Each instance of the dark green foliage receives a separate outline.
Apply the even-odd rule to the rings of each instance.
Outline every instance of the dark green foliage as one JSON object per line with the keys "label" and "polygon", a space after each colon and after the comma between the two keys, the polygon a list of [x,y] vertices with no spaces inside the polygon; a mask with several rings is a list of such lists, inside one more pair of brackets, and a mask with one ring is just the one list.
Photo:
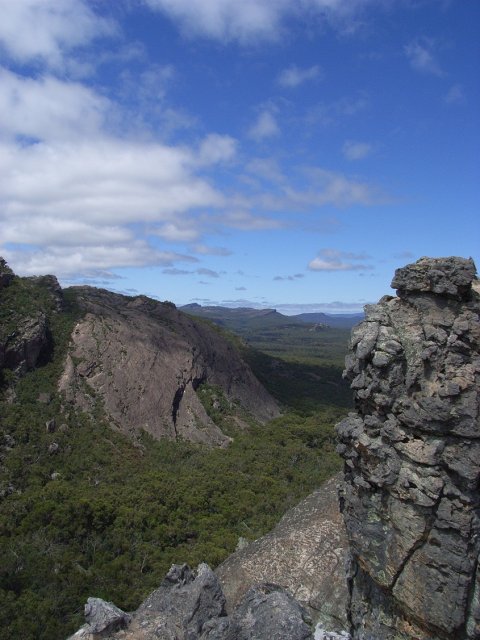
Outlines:
{"label": "dark green foliage", "polygon": [[[332,424],[340,412],[334,411],[305,418],[292,414],[238,434],[228,449],[208,449],[187,443],[156,442],[145,436],[136,446],[101,423],[71,411],[62,414],[57,396],[49,405],[40,405],[33,400],[33,384],[29,375],[18,385],[23,404],[4,405],[3,432],[15,442],[5,454],[1,487],[13,490],[0,501],[0,584],[4,597],[0,602],[0,638],[62,638],[82,621],[75,614],[89,595],[106,598],[126,609],[132,609],[157,585],[172,562],[219,564],[235,548],[239,536],[254,539],[272,528],[282,513],[340,467],[334,451]],[[53,416],[65,428],[47,434],[45,421]],[[52,441],[59,445],[58,453],[48,453]]]}
{"label": "dark green foliage", "polygon": [[[91,417],[74,409],[55,391],[74,324],[80,313],[75,302],[75,291],[64,291],[64,309],[58,313],[50,291],[39,281],[17,280],[1,292],[0,306],[6,323],[41,311],[46,314],[52,338],[49,358],[18,381],[12,373],[4,371],[0,418],[0,640],[62,640],[82,623],[83,605],[88,596],[103,597],[130,611],[159,583],[173,561],[195,564],[205,561],[215,566],[234,550],[240,536],[253,539],[271,529],[283,513],[339,468],[340,462],[334,451],[333,425],[345,411],[348,400],[343,391],[333,390],[339,379],[339,367],[277,358],[246,350],[258,376],[285,405],[299,409],[260,427],[228,402],[218,388],[204,385],[197,391],[212,419],[234,438],[228,449],[210,449],[184,442],[156,441],[145,435],[135,443],[112,430],[104,420],[100,405]],[[55,418],[55,428],[46,430],[46,422]],[[315,393],[319,387],[328,389],[328,393]],[[285,357],[290,348],[284,341]],[[230,338],[238,347],[241,340]]]}

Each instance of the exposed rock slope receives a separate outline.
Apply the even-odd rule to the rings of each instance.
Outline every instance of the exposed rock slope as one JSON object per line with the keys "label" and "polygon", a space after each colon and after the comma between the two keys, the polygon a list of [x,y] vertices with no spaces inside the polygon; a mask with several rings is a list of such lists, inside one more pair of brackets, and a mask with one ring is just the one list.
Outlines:
{"label": "exposed rock slope", "polygon": [[179,312],[173,304],[157,302],[143,296],[129,298],[103,290],[83,287],[76,289],[78,303],[86,314],[76,326],[72,338],[73,343],[59,387],[75,405],[87,410],[91,409],[95,400],[100,400],[111,423],[126,434],[136,434],[141,428],[155,437],[181,438],[196,442],[218,445],[226,444],[229,440],[208,417],[196,393],[201,382],[218,386],[233,405],[237,404],[259,421],[266,421],[279,413],[276,403],[259,383],[233,346],[214,329]]}
{"label": "exposed rock slope", "polygon": [[366,307],[366,320],[352,331],[352,355],[347,358],[346,374],[354,390],[356,411],[338,425],[339,449],[345,460],[345,488],[342,507],[352,552],[350,579],[350,620],[353,637],[361,640],[402,638],[456,640],[480,638],[480,578],[478,566],[480,524],[479,501],[480,454],[479,396],[480,370],[480,298],[471,287],[476,275],[474,261],[457,258],[423,259],[396,272],[392,285],[399,297],[383,297],[379,304]]}
{"label": "exposed rock slope", "polygon": [[313,640],[310,621],[304,609],[281,587],[271,584],[261,584],[250,589],[233,613],[228,617],[225,608],[225,599],[218,579],[208,566],[203,563],[195,573],[186,565],[173,565],[160,587],[147,598],[131,617],[110,603],[90,597],[85,609],[87,623],[69,640],[96,640],[100,638],[115,640],[256,640],[262,639],[277,640]]}
{"label": "exposed rock slope", "polygon": [[298,505],[286,513],[273,531],[231,555],[216,570],[226,598],[229,611],[234,608],[252,585],[261,582],[273,582],[289,590],[301,604],[309,609],[314,619],[320,620],[327,629],[345,629],[347,625],[346,613],[347,589],[345,570],[347,543],[343,520],[338,506],[338,484],[341,478],[337,475],[330,479]]}

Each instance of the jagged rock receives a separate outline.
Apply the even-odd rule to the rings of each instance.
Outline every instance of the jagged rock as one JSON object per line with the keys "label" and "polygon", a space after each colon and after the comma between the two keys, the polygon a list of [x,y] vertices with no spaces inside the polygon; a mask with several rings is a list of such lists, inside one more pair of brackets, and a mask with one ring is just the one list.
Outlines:
{"label": "jagged rock", "polygon": [[100,637],[104,638],[112,633],[127,627],[131,620],[131,616],[114,605],[99,598],[88,598],[84,611],[86,624],[73,635],[68,640],[93,640]]}
{"label": "jagged rock", "polygon": [[180,312],[171,304],[157,302],[144,297],[130,298],[102,290],[80,286],[77,290],[79,303],[87,315],[76,325],[72,337],[72,351],[66,362],[59,386],[68,399],[84,410],[91,410],[96,399],[101,400],[110,422],[125,433],[131,435],[144,430],[156,438],[165,437],[222,446],[230,441],[210,419],[195,392],[203,382],[220,387],[228,400],[238,402],[241,407],[262,423],[278,414],[278,406],[257,380],[231,344],[210,327]]}
{"label": "jagged rock", "polygon": [[9,286],[14,277],[14,273],[13,272],[4,259],[0,257],[0,289]]}
{"label": "jagged rock", "polygon": [[55,432],[56,428],[56,422],[55,418],[49,419],[51,420],[46,421],[45,425],[47,433],[51,433]]}
{"label": "jagged rock", "polygon": [[343,512],[351,550],[349,614],[353,639],[376,639],[456,640],[479,638],[480,605],[477,565],[480,546],[480,516],[478,492],[480,457],[479,391],[480,387],[480,298],[475,289],[475,265],[471,259],[454,258],[424,259],[396,271],[392,286],[398,290],[398,298],[385,297],[376,305],[367,305],[365,321],[354,329],[345,373],[354,391],[356,413],[351,414],[338,425],[339,452],[345,459],[345,488],[342,496]]}
{"label": "jagged rock", "polygon": [[3,362],[2,366],[16,371],[17,373],[22,374],[34,368],[42,351],[48,347],[47,330],[47,321],[44,313],[40,312],[36,316],[20,319],[14,332],[8,336],[3,348]]}
{"label": "jagged rock", "polygon": [[251,588],[244,597],[231,617],[223,620],[218,618],[210,623],[201,636],[201,640],[313,640],[311,621],[305,609],[286,591],[277,585],[265,583]]}
{"label": "jagged rock", "polygon": [[161,586],[149,596],[133,616],[132,626],[127,637],[137,638],[137,633],[143,633],[139,638],[153,638],[161,640],[169,640],[173,637],[179,640],[193,640],[200,637],[206,623],[212,619],[225,616],[225,600],[219,582],[215,575],[206,564],[201,564],[195,574],[187,565],[174,565],[167,574]]}
{"label": "jagged rock", "polygon": [[232,554],[215,570],[227,600],[227,609],[230,613],[238,604],[252,585],[261,582],[275,583],[287,589],[310,613],[315,622],[319,619],[326,629],[339,631],[347,627],[346,609],[345,604],[348,597],[345,570],[347,543],[343,520],[338,505],[338,488],[341,478],[337,475],[330,479],[298,505],[287,512],[273,531]]}
{"label": "jagged rock", "polygon": [[[225,613],[225,599],[217,577],[206,564],[201,564],[195,573],[186,565],[173,565],[159,588],[150,595],[131,617],[112,605],[97,599],[89,599],[89,603],[94,602],[95,608],[87,606],[85,612],[88,622],[69,640],[94,640],[98,637],[121,640],[313,640],[309,617],[301,605],[287,592],[277,585],[267,584],[257,585],[250,590],[229,618]],[[91,611],[96,612],[93,618]]]}

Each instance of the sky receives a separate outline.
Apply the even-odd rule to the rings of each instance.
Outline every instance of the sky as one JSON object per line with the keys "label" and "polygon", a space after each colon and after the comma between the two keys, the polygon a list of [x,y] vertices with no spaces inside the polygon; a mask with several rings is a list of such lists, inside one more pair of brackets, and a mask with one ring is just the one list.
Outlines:
{"label": "sky", "polygon": [[143,294],[181,304],[271,307],[289,315],[306,311],[355,312],[389,292],[394,270],[423,256],[471,256],[480,266],[480,2],[474,0],[95,0],[0,0],[0,253],[18,275],[56,274],[62,285],[89,284],[131,295]]}

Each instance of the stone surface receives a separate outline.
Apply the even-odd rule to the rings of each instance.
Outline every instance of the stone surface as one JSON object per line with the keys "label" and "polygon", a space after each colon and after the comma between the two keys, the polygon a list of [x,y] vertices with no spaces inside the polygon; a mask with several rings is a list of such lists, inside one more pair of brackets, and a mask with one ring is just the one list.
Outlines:
{"label": "stone surface", "polygon": [[219,619],[212,622],[205,630],[201,637],[202,640],[313,640],[311,622],[305,610],[289,593],[277,585],[266,583],[251,588],[243,598],[231,617],[225,620]]}
{"label": "stone surface", "polygon": [[397,271],[391,285],[397,289],[398,298],[386,296],[376,305],[366,306],[366,320],[354,329],[345,373],[354,391],[356,411],[338,424],[339,452],[345,459],[345,488],[341,499],[351,552],[349,574],[349,615],[352,637],[361,640],[401,638],[455,640],[479,638],[479,594],[477,565],[480,546],[480,519],[478,487],[480,468],[479,390],[480,386],[480,304],[473,260],[457,258],[422,259]]}
{"label": "stone surface", "polygon": [[160,303],[142,296],[130,298],[102,290],[81,286],[77,290],[79,303],[85,311],[85,316],[76,326],[73,333],[71,354],[67,359],[59,385],[66,398],[84,410],[91,410],[96,399],[101,401],[111,424],[132,437],[142,429],[156,437],[181,438],[196,442],[218,446],[227,445],[229,440],[209,418],[195,391],[203,383],[218,386],[232,405],[236,403],[261,423],[277,415],[279,407],[254,376],[234,347],[213,328],[180,312],[170,303]]}
{"label": "stone surface", "polygon": [[303,605],[308,609],[314,621],[320,620],[326,629],[339,631],[346,628],[347,624],[345,604],[348,596],[345,572],[347,544],[343,519],[339,511],[338,488],[341,478],[337,475],[325,483],[298,505],[286,513],[273,531],[236,551],[215,570],[227,599],[227,611],[233,611],[252,584],[263,582],[275,583],[287,589]]}
{"label": "stone surface", "polygon": [[[150,595],[131,617],[125,614],[109,603],[89,598],[100,611],[93,617],[88,603],[85,611],[88,622],[70,640],[94,640],[101,638],[115,640],[307,640],[313,640],[311,622],[304,608],[282,587],[272,584],[259,584],[249,590],[229,617],[225,613],[225,599],[218,579],[207,565],[201,564],[195,573],[186,565],[173,565],[159,588]],[[104,626],[103,619],[112,621]],[[116,623],[122,625],[113,628]]]}
{"label": "stone surface", "polygon": [[128,626],[131,620],[130,615],[124,612],[113,604],[105,601],[99,598],[88,598],[84,611],[86,624],[73,635],[69,640],[92,639],[104,637]]}

